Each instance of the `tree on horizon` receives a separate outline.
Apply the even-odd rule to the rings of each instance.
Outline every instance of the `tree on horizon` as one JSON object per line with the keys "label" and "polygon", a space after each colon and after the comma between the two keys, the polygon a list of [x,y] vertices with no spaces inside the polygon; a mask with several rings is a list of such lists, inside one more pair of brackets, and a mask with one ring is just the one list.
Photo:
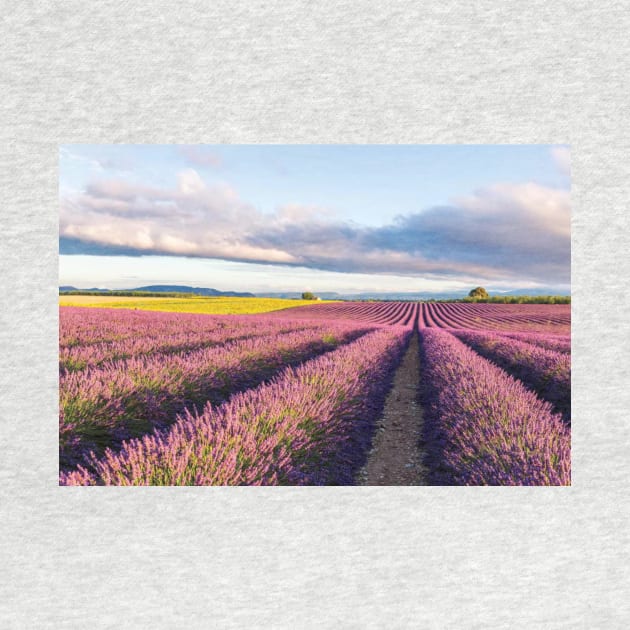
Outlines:
{"label": "tree on horizon", "polygon": [[488,293],[485,288],[481,287],[476,287],[469,292],[469,297],[476,298],[486,298],[490,297]]}

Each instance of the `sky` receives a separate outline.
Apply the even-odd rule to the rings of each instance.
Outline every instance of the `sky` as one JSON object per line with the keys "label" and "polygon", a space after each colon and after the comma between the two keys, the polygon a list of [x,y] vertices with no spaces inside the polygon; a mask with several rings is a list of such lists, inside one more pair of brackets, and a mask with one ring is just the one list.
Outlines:
{"label": "sky", "polygon": [[130,288],[153,284],[177,284],[238,291],[437,292],[485,286],[490,291],[547,287],[570,292],[570,148],[559,145],[62,145],[59,152],[60,238],[60,284],[84,288]]}

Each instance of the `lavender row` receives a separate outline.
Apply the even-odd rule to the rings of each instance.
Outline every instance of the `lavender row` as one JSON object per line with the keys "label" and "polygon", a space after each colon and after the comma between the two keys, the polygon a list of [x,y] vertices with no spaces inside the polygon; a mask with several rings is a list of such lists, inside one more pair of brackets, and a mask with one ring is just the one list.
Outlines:
{"label": "lavender row", "polygon": [[480,354],[490,360],[533,389],[543,398],[548,401],[562,414],[565,421],[570,423],[571,399],[571,359],[569,355],[536,346],[514,339],[490,332],[464,331],[451,331],[460,339]]}
{"label": "lavender row", "polygon": [[[241,329],[267,331],[271,332],[274,326],[284,325],[266,314],[256,315],[215,315],[119,309],[76,307],[60,307],[60,347],[64,349],[109,343],[118,343],[142,339],[159,341],[161,339],[184,334],[199,335],[219,333],[224,330],[227,335],[230,331]],[[285,320],[284,327],[289,323]]]}
{"label": "lavender row", "polygon": [[186,412],[170,430],[126,442],[118,455],[109,450],[101,460],[93,462],[91,473],[85,467],[61,476],[60,483],[68,485],[298,485],[351,484],[356,471],[364,461],[371,439],[375,419],[382,408],[393,370],[399,362],[411,332],[401,327],[392,327],[374,331],[347,345],[294,368],[287,368],[270,383],[236,395],[218,408],[208,404],[202,413]]}
{"label": "lavender row", "polygon": [[540,333],[509,333],[501,332],[500,335],[514,339],[550,350],[567,354],[571,354],[571,340],[569,335],[559,335]]}
{"label": "lavender row", "polygon": [[496,304],[474,303],[438,303],[433,305],[439,317],[444,320],[446,328],[462,328],[510,331],[515,332],[522,331],[568,333],[570,329],[571,313],[571,304]]}
{"label": "lavender row", "polygon": [[[159,335],[159,329],[151,329],[151,336],[140,336],[99,343],[87,343],[83,345],[74,345],[61,348],[59,366],[62,373],[98,366],[108,361],[126,359],[159,352],[163,354],[193,351],[223,344],[230,341],[293,332],[309,328],[317,328],[316,324],[305,324],[299,325],[261,319],[246,319],[231,327],[217,326],[211,330],[205,329]],[[98,335],[98,331],[94,330],[94,336]]]}
{"label": "lavender row", "polygon": [[448,485],[570,485],[570,431],[558,414],[554,414],[550,404],[542,400],[501,369],[480,356],[448,332],[432,328],[426,328],[421,331],[426,440],[428,444],[434,483]]}
{"label": "lavender row", "polygon": [[338,302],[336,303],[323,303],[281,310],[269,314],[273,317],[315,320],[319,319],[350,320],[367,324],[400,325],[412,328],[415,322],[418,304],[407,302],[370,303],[360,302]]}
{"label": "lavender row", "polygon": [[200,333],[209,332],[238,323],[238,318],[229,316],[215,317],[199,314],[158,312],[154,311],[139,311],[124,309],[90,308],[81,307],[60,307],[60,348],[131,339],[138,337],[153,338],[186,332]]}
{"label": "lavender row", "polygon": [[60,463],[62,468],[68,468],[84,460],[86,454],[93,450],[98,454],[104,452],[105,447],[118,447],[124,440],[167,426],[185,406],[202,405],[209,400],[215,403],[223,402],[234,392],[256,386],[286,365],[305,360],[355,339],[370,329],[330,323],[317,329],[236,341],[214,348],[205,348],[188,354],[172,355],[158,354],[109,363],[97,368],[60,375]]}

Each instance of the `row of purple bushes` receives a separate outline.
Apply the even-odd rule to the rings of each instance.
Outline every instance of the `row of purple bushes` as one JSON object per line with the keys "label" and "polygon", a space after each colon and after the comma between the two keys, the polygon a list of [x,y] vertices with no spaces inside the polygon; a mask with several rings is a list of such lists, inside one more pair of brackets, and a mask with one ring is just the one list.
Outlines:
{"label": "row of purple bushes", "polygon": [[59,342],[61,348],[143,337],[154,338],[189,332],[196,333],[210,332],[223,328],[229,328],[238,323],[238,316],[216,316],[210,317],[204,314],[182,313],[104,308],[68,307],[59,308],[60,320]]}
{"label": "row of purple bushes", "polygon": [[571,397],[571,357],[567,354],[550,350],[491,332],[484,332],[456,330],[452,333],[477,352],[497,365],[535,391],[554,406],[555,410],[561,413],[565,422],[570,423]]}
{"label": "row of purple bushes", "polygon": [[496,365],[486,360],[448,332],[434,328],[425,328],[421,330],[422,392],[425,409],[425,440],[428,451],[427,462],[431,470],[431,483],[441,485],[570,485],[570,429],[564,424],[560,415],[553,413],[552,407]]}
{"label": "row of purple bushes", "polygon": [[371,329],[323,321],[317,327],[279,335],[275,334],[225,343],[220,346],[176,354],[153,354],[124,360],[107,362],[97,367],[75,372],[63,373],[60,378],[60,467],[65,470],[85,460],[85,455],[91,451],[101,455],[106,447],[116,448],[125,440],[168,426],[185,407],[204,404],[208,400],[216,404],[223,402],[233,393],[255,387],[286,366],[309,359],[355,339]]}
{"label": "row of purple bushes", "polygon": [[61,473],[60,483],[67,485],[269,485],[284,484],[295,485],[352,484],[357,470],[363,464],[370,445],[375,420],[382,409],[393,371],[399,362],[412,331],[401,327],[389,327],[374,331],[342,347],[306,362],[296,368],[287,367],[269,383],[232,396],[229,401],[219,406],[207,404],[201,413],[186,411],[170,429],[126,442],[118,453],[108,450],[103,458],[93,460],[89,469],[81,467],[71,473]]}
{"label": "row of purple bushes", "polygon": [[512,333],[500,332],[498,334],[550,350],[567,354],[571,354],[571,340],[569,335],[562,335],[539,333],[526,333],[520,332]]}
{"label": "row of purple bushes", "polygon": [[[304,322],[300,325],[283,323],[277,320],[251,319],[242,319],[237,325],[229,327],[218,327],[214,330],[198,330],[159,335],[144,335],[98,343],[87,342],[82,345],[74,345],[60,348],[60,374],[97,366],[110,361],[128,359],[156,353],[162,355],[189,352],[220,345],[238,340],[280,334],[321,327],[321,323]],[[98,330],[94,329],[93,335],[98,336]]]}

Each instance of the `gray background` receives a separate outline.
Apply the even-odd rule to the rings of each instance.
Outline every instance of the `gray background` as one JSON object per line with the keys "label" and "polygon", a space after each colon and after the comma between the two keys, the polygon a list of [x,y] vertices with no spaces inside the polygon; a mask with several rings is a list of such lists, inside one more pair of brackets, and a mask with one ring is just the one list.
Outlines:
{"label": "gray background", "polygon": [[[463,3],[242,2],[238,3],[5,2],[2,9],[1,64],[2,279],[5,286],[1,312],[2,510],[0,620],[1,628],[622,628],[628,626],[628,459],[627,260],[625,256],[628,174],[628,10],[625,2],[519,2]],[[562,489],[432,488],[198,488],[90,489],[57,487],[57,145],[70,142],[189,143],[571,143],[573,154],[573,384],[574,486]]]}

